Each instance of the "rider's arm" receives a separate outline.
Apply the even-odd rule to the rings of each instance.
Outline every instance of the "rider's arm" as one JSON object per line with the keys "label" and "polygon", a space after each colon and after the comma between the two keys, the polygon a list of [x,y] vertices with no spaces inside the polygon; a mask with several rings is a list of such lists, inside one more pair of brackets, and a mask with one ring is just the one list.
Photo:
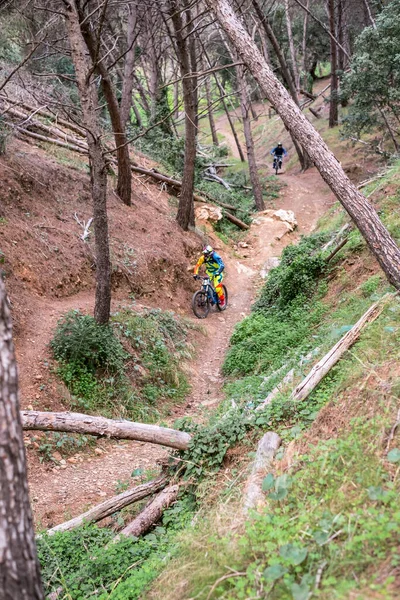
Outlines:
{"label": "rider's arm", "polygon": [[288,152],[286,151],[287,150],[283,148],[284,156],[287,156],[288,154]]}
{"label": "rider's arm", "polygon": [[218,265],[219,266],[218,271],[218,273],[220,273],[224,270],[225,266],[223,261],[221,257],[216,253],[215,252],[213,258]]}
{"label": "rider's arm", "polygon": [[274,155],[276,150],[276,147],[272,149],[270,153],[272,155]]}
{"label": "rider's arm", "polygon": [[194,275],[197,275],[199,270],[201,266],[204,262],[204,255],[201,255],[199,258],[197,263],[194,269]]}

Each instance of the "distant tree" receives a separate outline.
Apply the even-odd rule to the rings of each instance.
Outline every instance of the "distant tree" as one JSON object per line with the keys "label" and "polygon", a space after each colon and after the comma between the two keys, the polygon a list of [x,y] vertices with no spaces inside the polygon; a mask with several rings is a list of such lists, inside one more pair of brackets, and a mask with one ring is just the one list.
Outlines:
{"label": "distant tree", "polygon": [[368,27],[361,33],[356,42],[355,53],[350,65],[351,71],[343,76],[342,90],[345,95],[352,99],[348,114],[344,121],[343,131],[347,137],[359,136],[363,133],[369,132],[375,129],[388,131],[397,152],[399,151],[400,131],[400,0],[393,0],[376,18],[375,26]]}
{"label": "distant tree", "polygon": [[6,296],[4,284],[0,277],[0,447],[0,600],[42,600],[44,597],[40,577],[40,571],[36,551],[32,516],[28,490],[25,451],[19,409],[17,368],[12,339],[11,316]]}

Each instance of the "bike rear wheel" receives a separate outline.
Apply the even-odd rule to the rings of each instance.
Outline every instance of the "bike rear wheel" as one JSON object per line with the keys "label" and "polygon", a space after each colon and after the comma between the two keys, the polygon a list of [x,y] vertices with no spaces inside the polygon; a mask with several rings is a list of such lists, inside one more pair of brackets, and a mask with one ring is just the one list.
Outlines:
{"label": "bike rear wheel", "polygon": [[202,319],[206,318],[208,316],[210,309],[210,304],[208,296],[206,292],[202,290],[198,290],[193,296],[192,301],[192,308],[194,313],[197,318]]}
{"label": "bike rear wheel", "polygon": [[224,305],[221,307],[218,301],[217,306],[218,310],[222,312],[222,311],[226,310],[228,303],[228,293],[227,289],[225,285],[222,285],[223,291],[224,291],[225,301]]}
{"label": "bike rear wheel", "polygon": [[280,161],[276,160],[275,165],[275,171],[276,175],[278,175],[279,167],[279,162]]}

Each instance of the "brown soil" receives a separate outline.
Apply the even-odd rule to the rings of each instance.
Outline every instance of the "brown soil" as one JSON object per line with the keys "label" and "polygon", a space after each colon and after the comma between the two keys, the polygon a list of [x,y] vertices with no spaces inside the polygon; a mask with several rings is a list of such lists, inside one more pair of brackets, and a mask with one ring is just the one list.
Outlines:
{"label": "brown soil", "polygon": [[[1,248],[5,256],[4,266],[16,325],[16,345],[20,371],[21,404],[26,408],[62,410],[68,401],[67,392],[52,373],[48,346],[58,318],[70,309],[91,312],[94,302],[94,288],[91,243],[85,246],[79,238],[80,228],[73,219],[74,212],[87,221],[90,215],[87,175],[74,168],[62,166],[40,148],[23,143],[15,144],[0,162],[0,193],[4,198],[3,216],[5,220],[0,226]],[[316,171],[312,169],[304,175],[282,174],[283,189],[274,207],[294,210],[299,228],[293,233],[287,234],[282,223],[260,216],[245,237],[248,247],[238,248],[234,254],[210,233],[208,238],[222,254],[227,265],[225,282],[229,291],[229,307],[224,313],[212,312],[203,323],[207,336],[196,339],[197,357],[190,366],[192,389],[185,406],[176,408],[171,417],[202,412],[220,402],[223,379],[219,371],[235,324],[248,314],[255,291],[261,281],[259,273],[267,258],[278,257],[283,248],[314,228],[317,220],[334,200]],[[115,268],[113,308],[132,303],[128,296],[133,291],[142,304],[160,306],[191,315],[190,300],[194,284],[188,271],[202,242],[193,232],[185,234],[176,226],[167,195],[156,186],[141,179],[135,186],[134,207],[130,209],[122,205],[112,192],[109,197],[110,236]],[[148,469],[157,467],[156,463],[167,454],[163,448],[146,444],[101,442],[94,451],[80,453],[58,465],[39,462],[36,450],[40,440],[28,435],[29,479],[36,523],[46,528],[82,512],[90,505],[115,494],[118,481],[127,481],[135,468]]]}

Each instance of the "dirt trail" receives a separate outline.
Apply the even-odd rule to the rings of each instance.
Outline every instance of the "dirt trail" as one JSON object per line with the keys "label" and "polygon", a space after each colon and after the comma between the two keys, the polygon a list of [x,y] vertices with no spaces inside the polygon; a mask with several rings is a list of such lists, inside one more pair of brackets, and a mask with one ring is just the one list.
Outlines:
{"label": "dirt trail", "polygon": [[[177,408],[171,419],[178,415],[191,414],[203,408],[211,407],[220,401],[223,381],[220,370],[234,326],[249,312],[256,288],[260,281],[260,271],[269,258],[279,256],[283,248],[314,228],[318,217],[322,215],[333,199],[314,168],[302,176],[282,173],[281,180],[284,185],[281,195],[273,207],[294,210],[298,223],[298,229],[293,233],[283,235],[286,227],[281,223],[260,214],[251,227],[246,237],[247,247],[239,249],[243,254],[239,259],[224,252],[227,276],[225,281],[229,291],[229,307],[224,313],[212,312],[203,322],[207,335],[202,340],[195,359],[191,366],[192,391],[184,407]],[[35,518],[38,525],[48,527],[81,513],[89,506],[115,494],[118,482],[128,480],[135,468],[145,470],[156,467],[157,461],[166,455],[166,450],[159,446],[133,442],[101,442],[93,454],[82,453],[58,466],[39,464],[36,458],[30,466],[29,480]],[[84,310],[92,309],[94,299],[92,294],[86,293],[55,301],[38,301],[32,312],[36,316],[32,318],[27,336],[17,342],[17,353],[19,361],[22,403],[25,408],[36,401],[46,409],[44,398],[47,390],[40,390],[43,368],[47,368],[43,362],[48,354],[47,345],[59,317],[69,310],[77,308]],[[218,250],[218,239],[215,244]]]}

